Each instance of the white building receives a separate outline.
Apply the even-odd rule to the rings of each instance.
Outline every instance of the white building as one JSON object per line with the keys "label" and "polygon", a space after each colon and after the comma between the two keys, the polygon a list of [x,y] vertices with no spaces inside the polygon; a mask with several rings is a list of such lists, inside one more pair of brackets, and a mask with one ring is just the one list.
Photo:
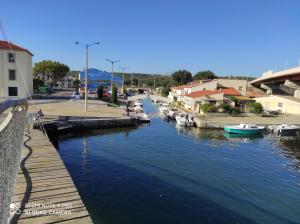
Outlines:
{"label": "white building", "polygon": [[33,54],[28,50],[11,43],[4,41],[0,41],[0,97],[9,97],[26,98],[33,93],[33,86],[32,63],[32,58]]}

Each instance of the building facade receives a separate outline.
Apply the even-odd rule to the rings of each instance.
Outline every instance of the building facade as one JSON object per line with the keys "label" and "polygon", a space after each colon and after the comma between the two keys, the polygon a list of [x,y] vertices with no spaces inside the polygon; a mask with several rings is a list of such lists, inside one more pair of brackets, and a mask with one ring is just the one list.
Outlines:
{"label": "building facade", "polygon": [[267,111],[277,111],[281,113],[292,114],[300,114],[300,99],[292,96],[275,95],[272,95],[264,97],[256,98],[255,97],[256,102],[258,102],[262,104],[264,110]]}
{"label": "building facade", "polygon": [[29,95],[33,94],[33,86],[32,63],[32,58],[33,54],[28,50],[11,43],[4,41],[0,41],[0,97],[25,98],[29,97]]}

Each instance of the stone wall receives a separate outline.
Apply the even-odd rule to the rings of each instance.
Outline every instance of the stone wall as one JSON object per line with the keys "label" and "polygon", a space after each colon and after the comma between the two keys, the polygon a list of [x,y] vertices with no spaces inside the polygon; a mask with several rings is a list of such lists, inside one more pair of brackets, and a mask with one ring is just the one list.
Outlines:
{"label": "stone wall", "polygon": [[[0,224],[6,224],[9,222],[10,214],[10,207],[9,207],[19,167],[20,159],[25,127],[27,122],[26,117],[28,106],[22,103],[18,106],[12,108],[8,108],[9,111],[6,117],[0,125]],[[2,117],[4,114],[0,114]]]}

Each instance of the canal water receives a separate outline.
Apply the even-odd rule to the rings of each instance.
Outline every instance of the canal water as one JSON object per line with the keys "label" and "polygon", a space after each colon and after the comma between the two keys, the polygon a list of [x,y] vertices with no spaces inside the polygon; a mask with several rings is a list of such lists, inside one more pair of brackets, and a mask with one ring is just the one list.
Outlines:
{"label": "canal water", "polygon": [[[178,127],[173,123],[154,116],[150,124],[135,128],[108,129],[77,133],[58,137],[57,144],[58,150],[66,166],[72,177],[87,208],[96,224],[177,224],[185,223],[189,224],[210,223],[300,223],[300,140],[296,137],[277,138],[271,135],[266,135],[262,138],[230,138],[224,135],[223,131],[206,131],[192,128],[188,129]],[[156,110],[149,100],[145,100],[144,105],[146,112],[152,113]]]}

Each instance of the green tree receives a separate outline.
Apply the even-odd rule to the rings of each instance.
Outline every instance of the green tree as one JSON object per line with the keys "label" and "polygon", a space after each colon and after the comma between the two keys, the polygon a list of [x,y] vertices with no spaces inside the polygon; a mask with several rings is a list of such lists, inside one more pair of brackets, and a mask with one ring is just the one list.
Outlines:
{"label": "green tree", "polygon": [[35,91],[39,91],[39,87],[43,86],[43,81],[40,79],[33,79],[33,88]]}
{"label": "green tree", "polygon": [[79,92],[80,85],[81,83],[79,79],[77,79],[73,81],[73,86],[75,89],[76,94],[80,93]]}
{"label": "green tree", "polygon": [[66,76],[66,75],[70,70],[68,66],[64,64],[60,63],[56,61],[46,60],[44,60],[34,64],[33,73],[35,75],[42,74],[47,75],[51,77],[54,84],[62,78]]}
{"label": "green tree", "polygon": [[99,85],[97,89],[97,96],[99,100],[103,98],[104,90],[102,85]]}
{"label": "green tree", "polygon": [[163,87],[161,91],[161,95],[164,97],[167,97],[169,95],[170,89],[168,86],[167,87]]}
{"label": "green tree", "polygon": [[208,70],[204,71],[201,71],[195,74],[193,78],[195,80],[200,80],[213,79],[218,78],[212,71]]}
{"label": "green tree", "polygon": [[172,78],[175,83],[175,84],[179,85],[186,84],[192,81],[193,79],[192,80],[192,75],[189,71],[185,70],[179,70],[172,73]]}
{"label": "green tree", "polygon": [[117,103],[117,89],[116,85],[113,85],[112,89],[111,102],[115,104]]}

